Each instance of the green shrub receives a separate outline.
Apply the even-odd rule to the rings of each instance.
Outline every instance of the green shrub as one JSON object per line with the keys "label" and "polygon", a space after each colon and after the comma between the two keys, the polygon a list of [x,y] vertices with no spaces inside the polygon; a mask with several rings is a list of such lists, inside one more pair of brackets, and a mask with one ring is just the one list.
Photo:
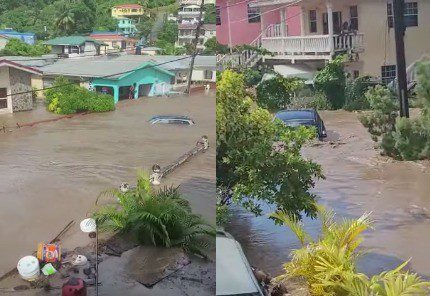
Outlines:
{"label": "green shrub", "polygon": [[288,108],[291,109],[307,109],[326,110],[330,110],[331,108],[330,102],[329,102],[324,93],[320,92],[316,92],[313,96],[305,97],[298,96],[296,97],[291,98],[291,102],[288,104]]}
{"label": "green shrub", "polygon": [[115,103],[112,96],[97,93],[90,91],[87,89],[71,83],[64,77],[57,77],[55,80],[52,88],[45,91],[45,101],[48,107],[48,110],[57,114],[70,114],[89,111],[90,112],[106,112],[115,110]]}
{"label": "green shrub", "polygon": [[152,188],[148,178],[145,174],[139,172],[136,188],[123,192],[116,189],[110,190],[103,192],[101,196],[112,196],[118,200],[118,203],[105,205],[95,212],[94,216],[99,226],[102,231],[116,231],[120,233],[125,233],[133,235],[138,242],[143,245],[150,245],[166,247],[181,247],[187,252],[200,255],[205,256],[204,251],[208,246],[207,238],[216,235],[213,227],[207,224],[200,216],[193,214],[187,200],[183,199],[180,194],[178,188],[166,188],[157,191]]}
{"label": "green shrub", "polygon": [[292,252],[292,260],[284,265],[284,274],[275,279],[275,281],[282,281],[288,278],[300,277],[306,280],[311,296],[347,296],[372,296],[428,295],[430,287],[430,282],[426,282],[417,275],[404,270],[408,262],[404,263],[394,270],[384,272],[371,278],[364,274],[357,271],[357,259],[363,254],[359,249],[364,238],[362,234],[373,225],[368,213],[357,219],[345,219],[341,222],[336,222],[334,213],[319,207],[319,216],[322,226],[320,235],[315,239],[306,232],[302,224],[296,219],[281,211],[271,215],[272,219],[289,227],[297,237],[301,244],[301,248]]}
{"label": "green shrub", "polygon": [[430,136],[428,132],[428,128],[425,127],[426,121],[420,118],[416,119],[404,118],[398,118],[396,122],[395,129],[392,133],[392,135],[395,145],[396,150],[398,153],[401,159],[408,160],[415,160],[429,158],[430,156]]}
{"label": "green shrub", "polygon": [[349,111],[356,110],[363,110],[370,109],[370,105],[368,101],[365,96],[367,91],[372,85],[370,76],[365,76],[352,80],[347,80],[345,88],[345,102],[344,109]]}
{"label": "green shrub", "polygon": [[256,69],[250,68],[246,68],[243,72],[245,85],[248,87],[251,87],[256,85],[262,80],[264,73]]}
{"label": "green shrub", "polygon": [[335,109],[339,109],[343,107],[345,102],[345,91],[346,79],[344,69],[344,56],[338,56],[333,60],[327,63],[325,67],[322,70],[318,71],[315,77],[315,86],[318,91],[323,91],[330,102],[331,106]]}
{"label": "green shrub", "polygon": [[303,88],[304,86],[304,81],[299,78],[285,78],[279,75],[275,76],[277,77],[264,81],[259,84],[257,88],[257,102],[260,107],[267,109],[271,111],[275,111],[286,107],[290,102],[295,92]]}

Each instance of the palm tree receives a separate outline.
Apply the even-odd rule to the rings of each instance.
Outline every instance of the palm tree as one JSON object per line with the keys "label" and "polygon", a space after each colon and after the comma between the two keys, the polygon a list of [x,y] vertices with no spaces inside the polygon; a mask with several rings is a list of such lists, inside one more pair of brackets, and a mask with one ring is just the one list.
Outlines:
{"label": "palm tree", "polygon": [[318,215],[322,223],[321,234],[317,239],[313,239],[305,230],[301,222],[284,212],[277,212],[271,215],[272,219],[289,227],[301,242],[302,248],[292,252],[292,260],[284,265],[285,274],[278,277],[276,281],[282,281],[289,277],[302,277],[307,281],[311,294],[315,296],[331,295],[336,296],[340,295],[357,296],[392,296],[429,295],[430,282],[425,282],[417,275],[404,270],[408,262],[404,263],[397,268],[380,274],[369,279],[366,275],[357,272],[356,263],[362,253],[358,249],[363,240],[362,233],[373,226],[369,214],[365,214],[357,219],[345,219],[341,222],[336,222],[334,218],[334,212],[318,206]]}
{"label": "palm tree", "polygon": [[75,20],[75,16],[73,12],[67,4],[63,4],[60,8],[57,15],[58,15],[55,21],[55,23],[60,32],[61,35],[67,35],[73,33],[76,24]]}

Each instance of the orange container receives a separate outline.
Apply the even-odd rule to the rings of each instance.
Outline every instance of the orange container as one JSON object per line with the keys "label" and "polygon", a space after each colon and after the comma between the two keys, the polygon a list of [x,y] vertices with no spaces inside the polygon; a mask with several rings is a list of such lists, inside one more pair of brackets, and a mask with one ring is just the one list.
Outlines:
{"label": "orange container", "polygon": [[39,243],[37,253],[37,257],[39,261],[47,263],[55,263],[61,261],[61,246],[58,244],[51,244]]}

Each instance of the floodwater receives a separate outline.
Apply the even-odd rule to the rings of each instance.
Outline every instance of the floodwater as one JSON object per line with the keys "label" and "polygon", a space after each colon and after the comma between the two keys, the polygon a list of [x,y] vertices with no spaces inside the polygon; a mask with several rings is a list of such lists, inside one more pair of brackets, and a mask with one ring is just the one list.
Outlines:
{"label": "floodwater", "polygon": [[[366,212],[372,212],[372,217],[375,221],[373,230],[366,232],[364,246],[368,254],[359,261],[359,269],[369,274],[376,274],[385,269],[395,267],[404,261],[412,258],[410,267],[425,277],[430,277],[430,257],[428,253],[430,242],[430,166],[428,162],[399,162],[380,156],[367,132],[358,121],[356,114],[343,111],[320,112],[328,131],[328,139],[321,145],[304,148],[304,155],[321,164],[326,178],[317,182],[315,191],[320,197],[319,202],[335,210],[337,218],[348,217],[358,217]],[[287,228],[275,225],[266,216],[256,217],[239,209],[234,209],[230,224],[226,228],[242,245],[251,264],[275,275],[282,273],[282,264],[287,261],[291,250],[299,247],[298,241]],[[315,237],[319,233],[320,225],[316,220],[305,219],[304,223],[308,231]],[[270,207],[266,206],[266,213],[272,212]]]}
{"label": "floodwater", "polygon": [[[149,170],[153,164],[167,165],[195,146],[197,140],[203,135],[208,135],[211,146],[209,150],[193,159],[176,170],[163,181],[162,185],[181,185],[181,191],[190,202],[195,212],[202,215],[211,223],[215,225],[215,94],[205,95],[201,94],[190,97],[183,97],[156,99],[144,99],[119,103],[116,111],[102,114],[90,114],[20,129],[10,128],[13,132],[0,133],[0,276],[13,268],[21,257],[32,253],[39,242],[52,240],[72,219],[78,223],[87,215],[100,192],[110,188],[118,187],[121,182],[134,183],[137,170],[143,168]],[[36,111],[0,116],[0,127],[4,124],[12,128],[18,123],[55,117],[42,109]],[[188,115],[197,123],[193,126],[151,126],[147,122],[153,115]],[[63,245],[70,248],[81,244],[84,238],[76,226],[63,239]]]}

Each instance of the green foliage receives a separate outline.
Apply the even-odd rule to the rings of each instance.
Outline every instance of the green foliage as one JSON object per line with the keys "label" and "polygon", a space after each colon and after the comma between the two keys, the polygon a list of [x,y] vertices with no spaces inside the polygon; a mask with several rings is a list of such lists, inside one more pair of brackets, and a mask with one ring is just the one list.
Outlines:
{"label": "green foliage", "polygon": [[225,54],[229,53],[229,49],[228,46],[218,43],[216,37],[212,37],[207,40],[204,45],[205,47],[203,54],[210,55],[221,54]]}
{"label": "green foliage", "polygon": [[49,53],[50,51],[49,47],[44,45],[40,43],[36,43],[35,45],[30,45],[19,39],[10,39],[3,50],[0,53],[1,55],[20,56],[40,56]]}
{"label": "green foliage", "polygon": [[208,4],[204,6],[204,13],[205,11],[204,19],[204,23],[207,24],[216,24],[216,8],[214,4]]}
{"label": "green foliage", "polygon": [[183,199],[180,194],[178,188],[167,188],[157,191],[151,187],[148,177],[142,173],[138,174],[137,187],[126,192],[122,192],[116,189],[104,192],[101,196],[114,196],[119,202],[102,206],[94,215],[95,218],[101,230],[106,230],[132,234],[140,244],[167,247],[181,247],[187,252],[204,256],[204,251],[208,246],[206,239],[215,235],[214,229],[203,220],[200,216],[193,214],[187,200]]}
{"label": "green foliage", "polygon": [[45,100],[48,110],[57,114],[70,114],[87,111],[92,112],[106,112],[115,110],[115,103],[113,97],[108,95],[105,95],[90,91],[83,87],[70,83],[65,77],[57,77],[52,88],[45,91]]}
{"label": "green foliage", "polygon": [[138,31],[139,37],[144,37],[147,39],[148,39],[153,27],[155,20],[153,17],[147,16],[142,16],[140,22],[136,24],[136,27]]}
{"label": "green foliage", "polygon": [[370,107],[372,111],[361,116],[360,120],[365,127],[369,130],[370,134],[376,138],[390,132],[394,130],[395,121],[397,116],[397,112],[398,108],[396,104],[396,99],[394,94],[387,88],[379,85],[370,89],[366,92],[365,96]]}
{"label": "green foliage", "polygon": [[291,100],[287,107],[290,109],[306,109],[327,110],[331,110],[332,107],[331,107],[330,103],[323,92],[317,92],[309,96],[305,97],[298,95],[295,97],[291,98]]}
{"label": "green foliage", "polygon": [[161,55],[182,55],[186,53],[186,49],[182,47],[176,47],[175,44],[162,40],[157,40],[156,42],[156,46],[162,49]]}
{"label": "green foliage", "polygon": [[216,108],[217,130],[217,188],[232,197],[233,201],[256,214],[261,214],[260,203],[264,202],[275,205],[278,209],[286,211],[293,216],[300,217],[303,212],[311,216],[315,214],[315,195],[308,191],[314,186],[314,179],[322,176],[320,166],[302,157],[300,151],[303,144],[315,136],[313,131],[305,128],[291,129],[284,126],[281,122],[273,121],[273,116],[266,110],[257,106],[246,93],[243,75],[234,72],[226,69],[217,80],[217,104]]}
{"label": "green foliage", "polygon": [[158,33],[157,39],[160,41],[163,41],[174,44],[177,40],[178,36],[178,24],[174,21],[166,21],[163,26],[162,30]]}
{"label": "green foliage", "polygon": [[297,219],[290,217],[287,213],[279,211],[271,215],[272,219],[283,224],[291,229],[303,247],[292,252],[292,261],[283,265],[285,273],[275,280],[280,281],[293,277],[300,277],[306,280],[312,296],[341,296],[345,295],[368,296],[429,295],[430,282],[425,282],[417,275],[404,270],[408,261],[393,270],[384,272],[371,278],[361,273],[357,272],[356,263],[361,254],[359,248],[363,240],[362,233],[373,225],[368,213],[357,219],[345,219],[339,223],[334,221],[334,213],[319,206],[318,214],[322,223],[321,234],[315,240],[305,231],[303,226]]}
{"label": "green foliage", "polygon": [[344,56],[338,56],[333,60],[327,63],[325,67],[322,70],[318,71],[315,77],[315,85],[318,91],[321,91],[325,93],[331,104],[334,109],[339,109],[343,107],[345,102],[345,91],[346,79],[344,69]]}
{"label": "green foliage", "polygon": [[271,111],[275,111],[286,107],[290,103],[292,98],[296,92],[304,87],[304,81],[299,78],[285,78],[277,74],[275,78],[261,82],[257,87],[257,101],[260,107],[267,109]]}
{"label": "green foliage", "polygon": [[365,110],[370,108],[369,103],[365,96],[365,94],[372,85],[370,76],[365,76],[352,80],[347,80],[345,88],[345,104],[343,108],[348,111],[359,110]]}

